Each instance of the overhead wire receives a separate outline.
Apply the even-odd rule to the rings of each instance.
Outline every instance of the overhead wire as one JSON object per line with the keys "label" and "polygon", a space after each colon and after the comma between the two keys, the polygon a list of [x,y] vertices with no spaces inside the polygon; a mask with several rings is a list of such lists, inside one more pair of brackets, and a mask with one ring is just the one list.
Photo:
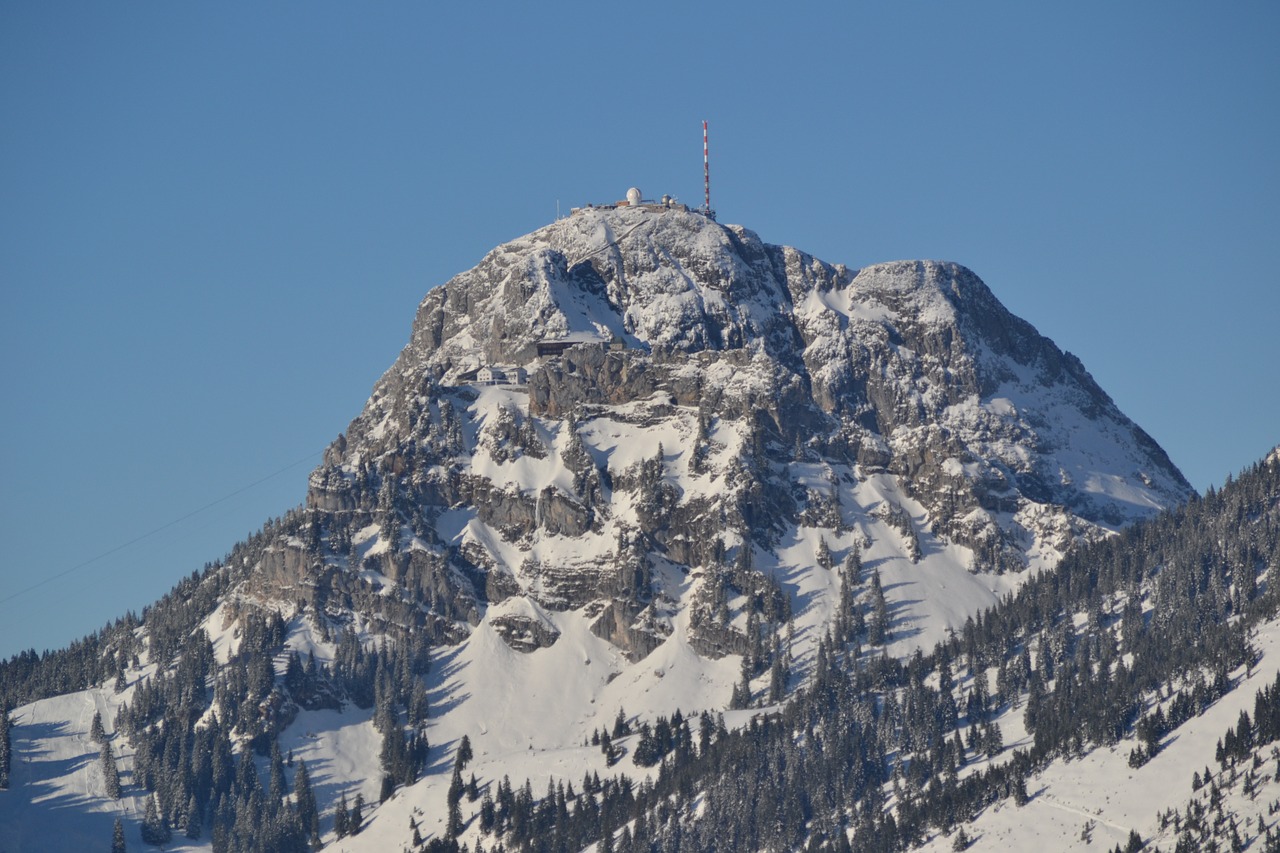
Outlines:
{"label": "overhead wire", "polygon": [[318,451],[313,451],[277,470],[156,528],[109,549],[64,570],[49,576],[34,584],[0,597],[0,606],[31,592],[83,569],[99,561],[159,534],[189,519],[242,494],[291,470],[323,453],[323,449]]}

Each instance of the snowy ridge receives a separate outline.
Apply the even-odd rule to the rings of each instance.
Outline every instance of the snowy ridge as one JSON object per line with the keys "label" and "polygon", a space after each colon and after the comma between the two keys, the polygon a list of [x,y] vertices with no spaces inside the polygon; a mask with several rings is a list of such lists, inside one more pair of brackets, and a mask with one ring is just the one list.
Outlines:
{"label": "snowy ridge", "polygon": [[[974,273],[949,262],[895,262],[855,271],[762,241],[753,232],[678,210],[592,209],[497,247],[475,267],[426,294],[409,343],[311,479],[306,507],[205,624],[220,664],[234,652],[241,606],[278,611],[288,623],[288,647],[331,663],[333,631],[353,629],[368,646],[425,634],[434,640],[427,736],[432,746],[423,778],[377,808],[366,832],[337,843],[335,850],[398,849],[412,814],[426,835],[440,834],[452,752],[465,734],[475,747],[474,773],[484,782],[530,779],[539,796],[549,780],[615,772],[589,738],[622,710],[633,719],[728,708],[746,650],[783,636],[790,665],[784,688],[792,691],[809,676],[819,641],[837,618],[842,564],[855,558],[880,578],[889,610],[886,640],[867,653],[903,656],[934,645],[1037,572],[1054,568],[1067,549],[1188,499],[1192,490],[1158,446],[1115,407],[1080,364],[1005,310]],[[120,813],[137,826],[141,797],[105,802],[89,777],[64,768],[93,762],[82,707],[128,699],[99,688],[16,710],[32,790],[47,786],[51,799],[0,797],[0,835],[33,813],[51,827],[69,797],[87,829],[60,849],[78,849],[107,837],[98,820]],[[281,745],[308,763],[331,842],[333,809],[341,795],[377,801],[379,737],[369,711],[301,710],[281,735]],[[524,368],[528,382],[486,386],[477,377],[482,367]],[[750,677],[754,704],[764,705],[771,682],[767,666]],[[171,849],[209,849],[176,837]],[[726,714],[733,726],[752,712]]]}

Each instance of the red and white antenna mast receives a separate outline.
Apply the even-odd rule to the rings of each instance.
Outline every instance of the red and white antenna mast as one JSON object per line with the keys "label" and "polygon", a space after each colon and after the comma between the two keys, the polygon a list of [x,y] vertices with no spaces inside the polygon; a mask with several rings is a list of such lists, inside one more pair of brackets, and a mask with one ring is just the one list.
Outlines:
{"label": "red and white antenna mast", "polygon": [[704,142],[704,181],[705,195],[703,212],[710,218],[714,220],[715,216],[710,204],[709,158],[708,131],[708,123],[705,119],[703,122]]}

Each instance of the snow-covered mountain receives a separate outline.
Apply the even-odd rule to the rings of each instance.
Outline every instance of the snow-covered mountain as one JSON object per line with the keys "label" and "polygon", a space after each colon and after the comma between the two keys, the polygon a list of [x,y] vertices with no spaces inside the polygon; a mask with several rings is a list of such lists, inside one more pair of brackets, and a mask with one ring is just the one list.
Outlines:
{"label": "snow-covered mountain", "polygon": [[[540,795],[548,781],[609,772],[610,760],[587,740],[623,715],[634,720],[777,703],[811,676],[820,639],[844,624],[856,585],[869,622],[856,631],[863,652],[903,656],[942,640],[1039,570],[1053,569],[1066,550],[1186,501],[1193,492],[1162,450],[1118,409],[1077,360],[1007,311],[973,272],[951,263],[911,260],[850,271],[676,206],[589,208],[493,250],[477,266],[429,292],[419,307],[409,343],[309,481],[305,508],[272,525],[202,580],[218,594],[183,593],[211,642],[217,666],[236,660],[250,613],[278,612],[285,626],[275,690],[261,701],[262,729],[312,768],[328,841],[339,796],[379,799],[379,738],[371,717],[337,692],[303,695],[284,686],[289,649],[335,666],[344,634],[367,645],[431,642],[426,735],[433,747],[421,780],[378,807],[369,832],[339,842],[346,849],[384,849],[404,843],[410,816],[427,836],[441,833],[450,754],[465,734],[475,748],[474,773],[485,783],[529,778]],[[0,795],[0,849],[58,849],[39,828],[62,822],[68,850],[108,834],[112,813],[137,822],[143,802],[130,747],[118,742],[130,794],[118,803],[103,797],[87,735],[91,707],[107,720],[171,662],[146,624],[136,629],[140,652],[119,694],[108,684],[17,708],[15,789]],[[63,804],[90,817],[66,823]],[[752,712],[729,712],[731,727]]]}
{"label": "snow-covered mountain", "polygon": [[[334,601],[406,625],[426,620],[455,640],[483,621],[518,647],[550,646],[562,619],[579,617],[636,662],[674,636],[709,658],[733,649],[733,618],[723,627],[704,618],[740,589],[727,579],[734,567],[753,566],[822,611],[824,574],[813,575],[820,540],[839,559],[858,543],[897,582],[951,581],[946,612],[931,594],[899,610],[900,635],[928,644],[1017,580],[1000,574],[1053,565],[1067,546],[1185,500],[1191,489],[1156,444],[1120,412],[1079,363],[1005,310],[977,277],[955,264],[909,261],[850,271],[687,211],[592,208],[493,250],[478,266],[430,292],[419,308],[410,343],[311,479],[312,542],[282,542],[261,576],[267,594],[300,597],[317,606]],[[356,572],[377,597],[362,609],[351,586]],[[514,381],[483,383],[496,371]]]}

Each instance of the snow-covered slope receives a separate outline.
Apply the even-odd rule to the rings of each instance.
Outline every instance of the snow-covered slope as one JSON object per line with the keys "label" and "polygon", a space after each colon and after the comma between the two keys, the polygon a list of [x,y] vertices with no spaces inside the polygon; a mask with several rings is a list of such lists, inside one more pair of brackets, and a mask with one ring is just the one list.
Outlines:
{"label": "snow-covered slope", "polygon": [[[1226,812],[1256,827],[1258,816],[1265,816],[1269,828],[1275,821],[1268,809],[1280,796],[1276,762],[1270,759],[1258,775],[1261,782],[1252,796],[1240,789],[1245,762],[1236,775],[1221,769],[1214,756],[1224,732],[1236,724],[1242,711],[1253,714],[1256,691],[1273,683],[1280,670],[1280,623],[1272,621],[1257,633],[1259,660],[1250,671],[1242,668],[1231,673],[1231,690],[1202,715],[1191,718],[1166,739],[1160,752],[1140,768],[1131,767],[1127,756],[1139,744],[1138,737],[1127,738],[1112,748],[1097,748],[1074,760],[1059,760],[1026,781],[1030,800],[1019,808],[1011,799],[986,810],[965,827],[974,851],[1034,850],[1077,851],[1109,850],[1126,844],[1132,830],[1157,849],[1173,850],[1177,834],[1160,816],[1170,810],[1182,811],[1195,794],[1202,803],[1208,800],[1209,788],[1193,789],[1193,780],[1211,774],[1224,792]],[[1021,725],[1020,707],[996,719],[1006,734],[1007,749],[1027,748],[1031,742]],[[937,835],[920,849],[928,851],[952,851],[955,836]]]}
{"label": "snow-covered slope", "polygon": [[[1184,501],[1192,490],[1158,446],[1116,408],[1079,362],[1005,310],[975,274],[950,262],[899,262],[850,271],[682,209],[588,209],[493,250],[474,268],[429,292],[419,308],[409,344],[310,479],[307,507],[273,530],[240,565],[228,604],[204,622],[220,661],[228,659],[242,608],[262,606],[286,617],[290,646],[332,661],[332,633],[352,629],[368,643],[426,635],[436,646],[428,682],[433,715],[425,730],[432,747],[424,779],[379,807],[366,834],[341,841],[340,850],[398,846],[413,813],[427,835],[442,814],[451,751],[465,734],[475,746],[474,772],[483,780],[529,778],[540,795],[549,777],[570,780],[608,768],[600,749],[583,744],[622,710],[632,718],[727,708],[748,655],[753,703],[768,702],[773,657],[786,655],[783,692],[804,681],[819,641],[838,616],[844,565],[878,574],[888,609],[883,651],[900,656],[935,643],[1038,570],[1051,569],[1067,548]],[[83,705],[115,699],[98,689],[17,709],[15,736],[29,790],[47,788],[48,797],[0,797],[0,832],[15,849],[34,849],[16,826],[34,812],[53,823],[61,806],[137,817],[137,800],[107,803],[93,790]],[[376,799],[378,738],[367,711],[303,709],[281,734],[281,745],[309,764],[326,815],[341,795]]]}

